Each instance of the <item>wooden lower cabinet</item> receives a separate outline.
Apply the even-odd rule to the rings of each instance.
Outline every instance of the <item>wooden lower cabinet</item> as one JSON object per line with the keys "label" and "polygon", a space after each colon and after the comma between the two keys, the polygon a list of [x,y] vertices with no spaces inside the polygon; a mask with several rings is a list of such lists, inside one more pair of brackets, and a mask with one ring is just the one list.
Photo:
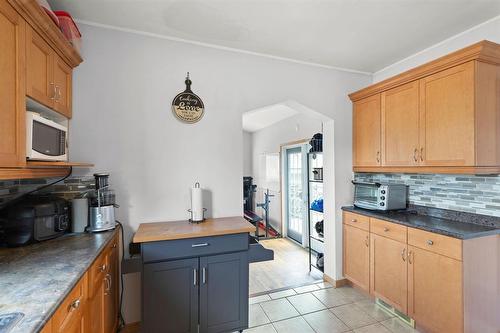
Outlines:
{"label": "wooden lower cabinet", "polygon": [[344,223],[343,237],[344,247],[344,273],[345,277],[366,291],[369,291],[370,269],[370,265],[369,232]]}
{"label": "wooden lower cabinet", "polygon": [[41,331],[43,333],[116,333],[118,329],[119,310],[118,263],[119,258],[118,253],[119,244],[118,231],[81,279],[61,304],[54,314]]}
{"label": "wooden lower cabinet", "polygon": [[462,280],[462,262],[457,260],[412,246],[408,247],[408,315],[416,321],[419,326],[431,332],[463,332],[463,302],[462,293],[463,289]]}
{"label": "wooden lower cabinet", "polygon": [[407,309],[407,245],[397,241],[377,235],[372,233],[370,236],[371,240],[370,253],[370,293],[374,296],[379,298],[406,314]]}

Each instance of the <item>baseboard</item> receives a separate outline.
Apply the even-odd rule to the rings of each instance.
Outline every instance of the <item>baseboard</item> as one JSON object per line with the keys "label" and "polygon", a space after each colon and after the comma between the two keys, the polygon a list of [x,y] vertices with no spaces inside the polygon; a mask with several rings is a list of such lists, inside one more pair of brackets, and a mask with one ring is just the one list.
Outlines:
{"label": "baseboard", "polygon": [[323,277],[324,281],[328,282],[334,286],[336,288],[341,287],[348,284],[348,280],[344,278],[339,280],[336,280],[326,274],[323,274]]}
{"label": "baseboard", "polygon": [[139,333],[140,331],[140,322],[134,322],[132,323],[127,324],[118,332],[121,333]]}

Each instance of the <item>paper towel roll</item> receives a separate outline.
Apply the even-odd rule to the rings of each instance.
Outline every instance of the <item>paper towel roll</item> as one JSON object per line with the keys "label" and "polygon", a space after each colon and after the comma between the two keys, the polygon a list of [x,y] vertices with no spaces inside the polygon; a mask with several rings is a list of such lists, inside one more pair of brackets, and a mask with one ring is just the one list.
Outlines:
{"label": "paper towel roll", "polygon": [[196,183],[192,189],[191,190],[191,205],[192,217],[192,221],[197,222],[202,221],[203,219],[203,194],[202,196],[203,191],[200,187],[199,183]]}

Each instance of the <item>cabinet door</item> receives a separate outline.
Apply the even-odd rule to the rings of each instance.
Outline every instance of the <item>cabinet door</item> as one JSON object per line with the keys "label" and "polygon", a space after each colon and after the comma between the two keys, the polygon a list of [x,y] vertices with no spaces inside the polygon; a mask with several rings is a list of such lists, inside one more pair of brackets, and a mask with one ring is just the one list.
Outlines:
{"label": "cabinet door", "polygon": [[355,102],[353,106],[353,166],[379,166],[381,163],[380,139],[381,131],[381,114],[380,93]]}
{"label": "cabinet door", "polygon": [[245,251],[234,253],[204,257],[200,258],[200,331],[208,333],[229,332],[247,328],[248,322],[248,253]]}
{"label": "cabinet door", "polygon": [[98,284],[93,286],[92,289],[94,293],[89,300],[89,306],[88,310],[89,316],[89,326],[90,332],[95,333],[104,333],[104,280],[101,280]]}
{"label": "cabinet door", "polygon": [[118,327],[118,303],[119,299],[118,273],[118,250],[116,236],[112,243],[107,256],[107,263],[108,271],[106,275],[104,298],[104,332],[109,333],[116,332]]}
{"label": "cabinet door", "polygon": [[26,57],[26,76],[27,80],[26,89],[27,95],[40,103],[52,108],[54,107],[55,89],[53,75],[53,55],[54,51],[42,37],[30,27],[28,26],[27,30]]}
{"label": "cabinet door", "polygon": [[407,313],[407,264],[406,260],[407,250],[407,245],[394,240],[371,233],[370,236],[371,245],[370,252],[370,290],[371,294],[385,301],[404,313]]}
{"label": "cabinet door", "polygon": [[145,264],[143,270],[143,303],[142,316],[143,320],[142,331],[150,333],[164,332],[177,333],[197,332],[198,320],[198,293],[199,289],[198,284],[198,269],[199,265],[198,258],[187,259],[156,263]]}
{"label": "cabinet door", "polygon": [[418,164],[419,142],[419,82],[415,81],[382,93],[381,100],[381,104],[382,114],[381,118],[382,130],[382,165],[387,166],[413,166]]}
{"label": "cabinet door", "polygon": [[474,99],[474,65],[472,61],[432,75],[420,80],[420,124],[421,164],[428,166],[475,166]]}
{"label": "cabinet door", "polygon": [[368,292],[369,290],[369,268],[370,264],[369,247],[369,232],[344,224],[343,240],[344,252],[344,276],[359,287]]}
{"label": "cabinet door", "polygon": [[1,70],[0,81],[0,167],[13,167],[25,164],[25,98],[24,94],[25,86],[24,74],[25,68],[25,29],[26,25],[22,17],[11,7],[7,1],[0,1],[0,44],[2,47],[0,50],[0,66]]}
{"label": "cabinet door", "polygon": [[55,89],[54,110],[60,113],[69,118],[71,118],[72,113],[71,109],[72,99],[72,71],[71,67],[66,64],[58,55],[54,54],[54,81]]}
{"label": "cabinet door", "polygon": [[408,281],[408,315],[416,320],[417,325],[431,332],[463,332],[462,264],[460,261],[411,246],[408,246],[409,253],[408,260],[408,272],[409,276]]}

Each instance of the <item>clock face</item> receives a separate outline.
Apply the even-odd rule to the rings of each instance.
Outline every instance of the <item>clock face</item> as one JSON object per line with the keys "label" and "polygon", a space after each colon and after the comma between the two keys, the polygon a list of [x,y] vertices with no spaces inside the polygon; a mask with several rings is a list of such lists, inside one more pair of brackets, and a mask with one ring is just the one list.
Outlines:
{"label": "clock face", "polygon": [[195,123],[199,121],[203,116],[204,112],[204,105],[201,99],[194,93],[185,91],[177,95],[174,99],[172,105],[172,110],[176,117],[180,120],[187,123]]}

